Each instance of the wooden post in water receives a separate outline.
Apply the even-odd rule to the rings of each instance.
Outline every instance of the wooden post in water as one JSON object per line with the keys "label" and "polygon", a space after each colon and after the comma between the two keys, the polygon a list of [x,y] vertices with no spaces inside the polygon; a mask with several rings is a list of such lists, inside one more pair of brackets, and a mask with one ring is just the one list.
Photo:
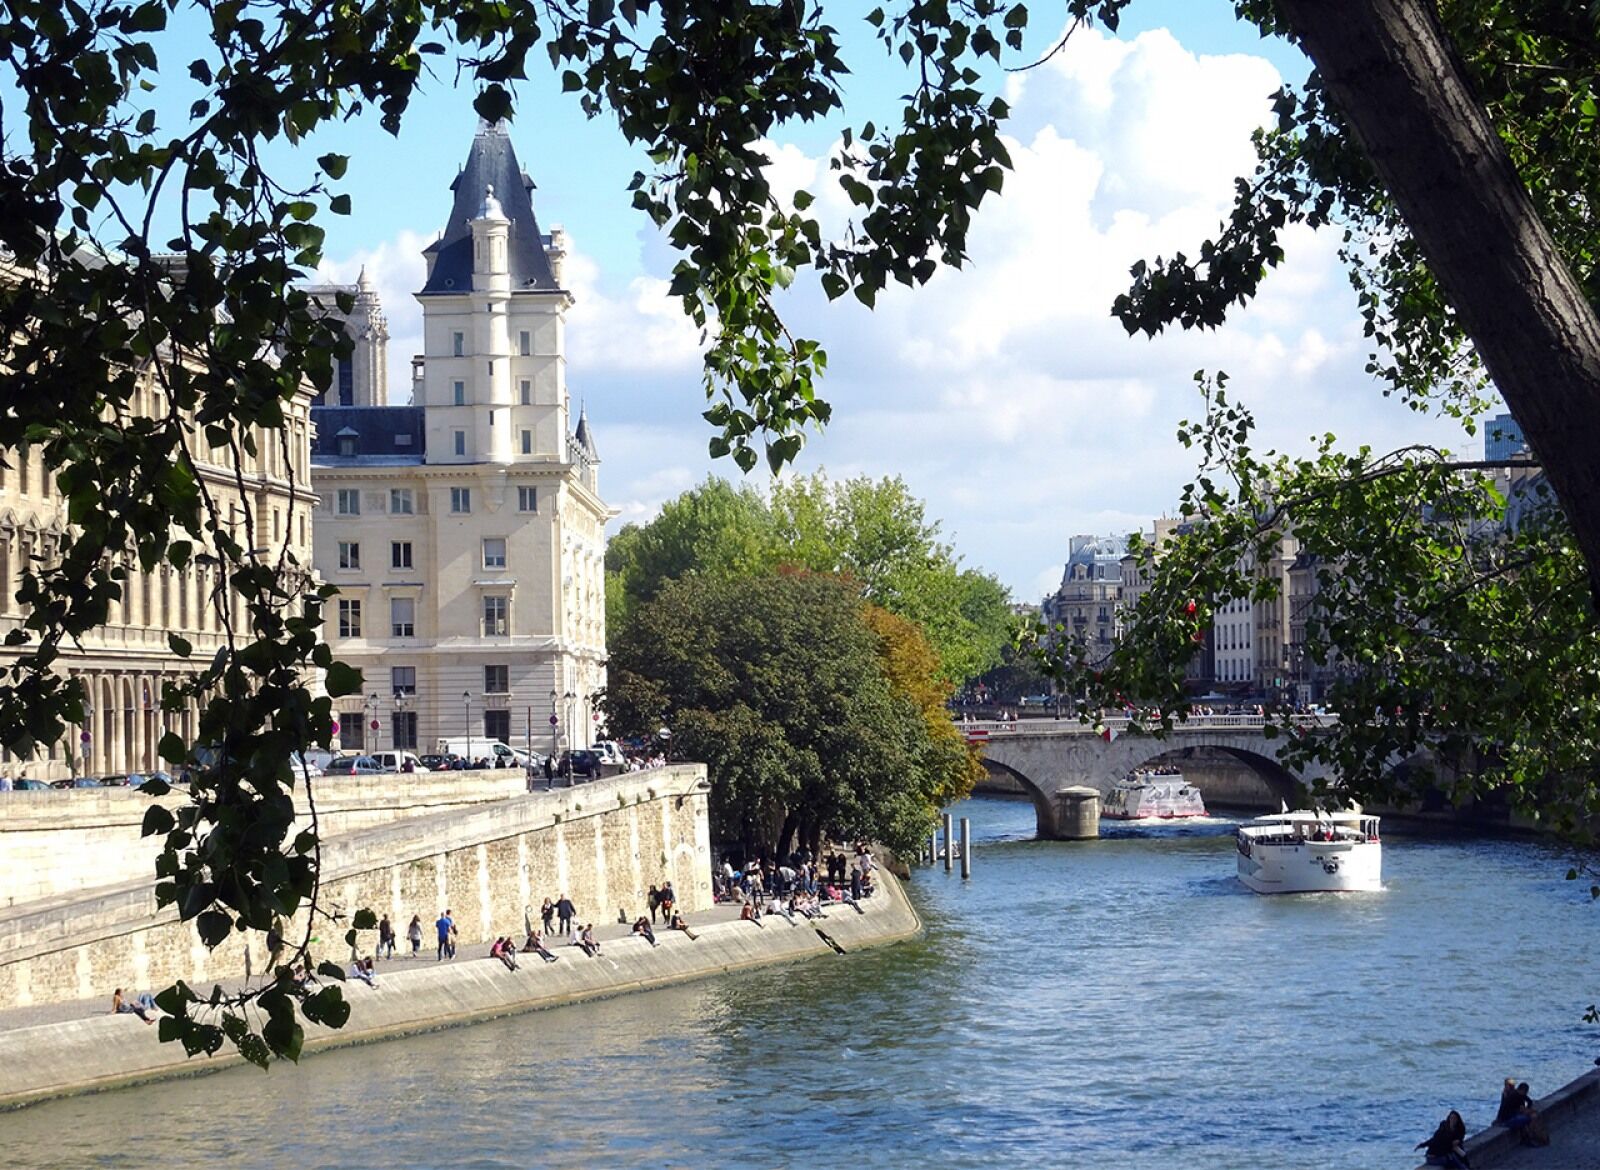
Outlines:
{"label": "wooden post in water", "polygon": [[938,830],[934,829],[930,834],[927,856],[927,864],[931,867],[937,864],[938,858]]}
{"label": "wooden post in water", "polygon": [[943,815],[943,835],[945,847],[944,860],[944,868],[947,873],[952,871],[954,858],[953,821],[952,814],[946,811]]}
{"label": "wooden post in water", "polygon": [[963,816],[960,821],[961,873],[962,879],[971,879],[971,837],[970,818]]}

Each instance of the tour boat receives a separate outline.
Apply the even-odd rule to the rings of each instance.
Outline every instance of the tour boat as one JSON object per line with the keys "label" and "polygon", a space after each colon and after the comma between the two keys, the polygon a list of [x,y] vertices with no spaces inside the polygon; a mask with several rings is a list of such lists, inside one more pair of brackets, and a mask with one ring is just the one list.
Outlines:
{"label": "tour boat", "polygon": [[1108,819],[1143,819],[1150,818],[1169,819],[1207,816],[1201,793],[1186,782],[1181,774],[1136,772],[1117,782],[1102,800],[1101,817]]}
{"label": "tour boat", "polygon": [[1341,812],[1295,811],[1259,817],[1237,829],[1237,870],[1239,879],[1252,890],[1259,893],[1338,892],[1376,891],[1381,889],[1381,846],[1378,817],[1365,815],[1359,810]]}

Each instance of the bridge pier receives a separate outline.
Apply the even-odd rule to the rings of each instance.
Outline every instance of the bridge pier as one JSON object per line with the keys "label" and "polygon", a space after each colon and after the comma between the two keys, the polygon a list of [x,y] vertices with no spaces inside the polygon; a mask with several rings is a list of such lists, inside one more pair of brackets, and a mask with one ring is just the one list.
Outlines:
{"label": "bridge pier", "polygon": [[1101,793],[1098,789],[1085,785],[1073,785],[1058,790],[1054,795],[1054,801],[1057,807],[1056,826],[1057,832],[1054,839],[1065,840],[1093,839],[1098,837]]}

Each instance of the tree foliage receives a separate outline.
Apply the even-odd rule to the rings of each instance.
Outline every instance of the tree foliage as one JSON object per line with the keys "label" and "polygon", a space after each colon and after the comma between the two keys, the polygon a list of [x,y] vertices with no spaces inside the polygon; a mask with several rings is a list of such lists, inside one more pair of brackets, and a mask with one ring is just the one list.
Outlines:
{"label": "tree foliage", "polygon": [[821,474],[772,481],[770,502],[751,489],[713,479],[665,504],[658,518],[643,526],[627,526],[609,543],[607,555],[608,615],[620,629],[630,609],[654,597],[667,582],[690,573],[722,578],[769,571],[784,566],[840,576],[856,583],[863,598],[916,623],[937,651],[940,676],[957,683],[997,663],[1011,632],[1008,594],[993,577],[962,566],[902,479],[857,477],[838,483]]}
{"label": "tree foliage", "polygon": [[819,574],[788,572],[738,577],[682,576],[634,611],[614,641],[603,705],[612,731],[625,736],[654,736],[662,725],[670,729],[674,753],[708,763],[712,785],[711,811],[715,836],[761,856],[784,855],[798,842],[817,850],[820,839],[872,838],[905,850],[921,840],[940,806],[969,792],[976,765],[942,709],[943,688],[933,681],[934,655],[915,626],[865,604],[850,584]]}

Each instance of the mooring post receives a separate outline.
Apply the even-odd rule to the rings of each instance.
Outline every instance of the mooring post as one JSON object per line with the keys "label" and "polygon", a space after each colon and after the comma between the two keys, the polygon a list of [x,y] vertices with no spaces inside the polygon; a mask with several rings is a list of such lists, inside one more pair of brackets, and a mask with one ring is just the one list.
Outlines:
{"label": "mooring post", "polygon": [[930,834],[927,855],[927,863],[930,867],[937,864],[938,856],[938,832],[936,828]]}
{"label": "mooring post", "polygon": [[953,822],[952,814],[946,811],[943,815],[943,834],[945,846],[944,861],[944,868],[946,872],[951,872],[953,868],[954,855]]}
{"label": "mooring post", "polygon": [[962,879],[971,879],[971,836],[970,819],[963,816],[960,820],[961,871]]}

